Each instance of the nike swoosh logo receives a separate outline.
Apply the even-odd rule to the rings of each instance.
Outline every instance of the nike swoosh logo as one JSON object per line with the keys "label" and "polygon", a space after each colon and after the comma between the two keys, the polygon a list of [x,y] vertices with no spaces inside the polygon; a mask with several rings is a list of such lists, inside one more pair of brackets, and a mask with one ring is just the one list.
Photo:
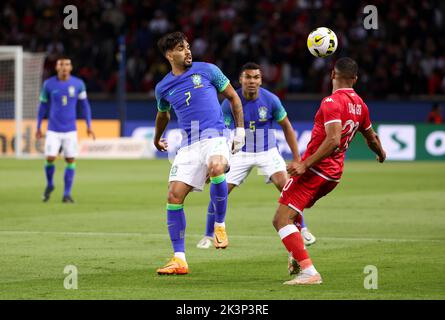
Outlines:
{"label": "nike swoosh logo", "polygon": [[324,36],[318,39],[315,39],[315,42],[319,42],[320,41],[327,36]]}
{"label": "nike swoosh logo", "polygon": [[177,90],[175,89],[168,92],[169,95],[173,95],[173,93]]}

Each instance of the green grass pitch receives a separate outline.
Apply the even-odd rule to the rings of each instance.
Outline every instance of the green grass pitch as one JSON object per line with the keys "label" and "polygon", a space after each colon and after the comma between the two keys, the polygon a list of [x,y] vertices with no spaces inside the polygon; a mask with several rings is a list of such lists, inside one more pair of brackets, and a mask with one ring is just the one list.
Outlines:
{"label": "green grass pitch", "polygon": [[[76,204],[61,204],[64,165],[60,159],[56,162],[55,190],[49,203],[40,202],[44,186],[43,160],[1,159],[0,164],[0,299],[445,299],[445,162],[425,162],[411,163],[389,162],[382,165],[375,162],[346,162],[344,175],[341,183],[332,193],[318,202],[314,208],[306,211],[306,222],[319,241],[308,249],[325,282],[321,285],[308,287],[283,286],[283,282],[291,278],[287,275],[287,254],[271,223],[277,204],[278,192],[253,171],[247,182],[229,197],[227,227],[230,243],[228,250],[199,250],[195,245],[204,232],[207,203],[209,198],[208,185],[204,193],[191,193],[185,204],[187,220],[186,243],[187,257],[191,274],[184,276],[158,276],[155,271],[166,262],[172,253],[167,231],[165,207],[169,164],[167,160],[142,161],[78,160],[73,194]],[[78,290],[64,289],[64,267],[72,264],[78,269]],[[365,274],[363,269],[368,265],[376,266],[378,271],[378,290],[364,289]]]}

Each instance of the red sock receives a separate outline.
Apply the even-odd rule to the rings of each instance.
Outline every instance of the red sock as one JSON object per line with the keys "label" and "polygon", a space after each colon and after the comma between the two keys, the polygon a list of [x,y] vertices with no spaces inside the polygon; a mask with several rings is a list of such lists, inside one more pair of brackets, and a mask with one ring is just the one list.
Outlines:
{"label": "red sock", "polygon": [[293,223],[282,228],[278,231],[283,243],[288,251],[292,254],[293,258],[297,261],[302,269],[306,269],[306,268],[311,266],[312,262],[304,245],[304,242],[297,228]]}

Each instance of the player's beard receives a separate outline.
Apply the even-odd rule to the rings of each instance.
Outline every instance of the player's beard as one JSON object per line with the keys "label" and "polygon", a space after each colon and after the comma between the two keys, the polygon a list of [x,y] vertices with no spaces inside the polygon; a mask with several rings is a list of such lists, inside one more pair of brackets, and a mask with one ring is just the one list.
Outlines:
{"label": "player's beard", "polygon": [[192,65],[192,57],[190,56],[191,57],[186,57],[184,60],[184,67],[187,68],[191,67]]}

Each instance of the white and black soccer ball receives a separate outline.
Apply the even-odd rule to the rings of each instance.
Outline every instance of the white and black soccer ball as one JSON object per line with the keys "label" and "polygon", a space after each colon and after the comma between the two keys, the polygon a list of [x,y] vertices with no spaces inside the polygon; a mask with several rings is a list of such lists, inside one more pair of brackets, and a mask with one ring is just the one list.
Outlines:
{"label": "white and black soccer ball", "polygon": [[311,54],[317,57],[326,57],[332,54],[336,51],[338,42],[336,35],[332,30],[326,27],[319,27],[312,31],[309,35],[307,41],[307,46]]}

